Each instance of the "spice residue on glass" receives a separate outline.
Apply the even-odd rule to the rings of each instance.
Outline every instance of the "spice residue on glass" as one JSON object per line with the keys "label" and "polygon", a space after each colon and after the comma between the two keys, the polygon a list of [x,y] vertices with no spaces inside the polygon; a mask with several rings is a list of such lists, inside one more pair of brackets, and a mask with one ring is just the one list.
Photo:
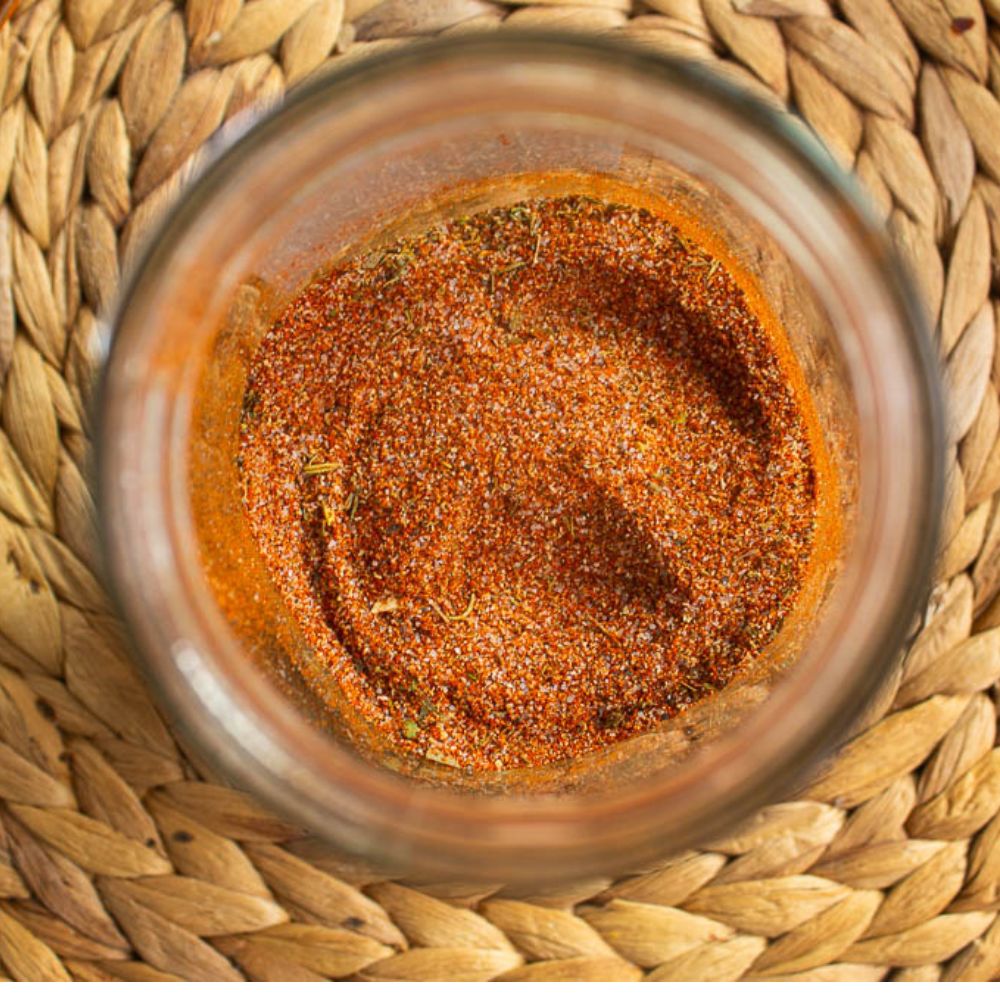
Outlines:
{"label": "spice residue on glass", "polygon": [[491,770],[544,764],[570,758],[645,731],[726,686],[772,639],[797,600],[812,554],[817,513],[817,465],[807,420],[777,342],[728,267],[660,215],[587,197],[537,199],[456,220],[348,262],[308,286],[266,334],[254,360],[244,402],[240,452],[246,513],[272,576],[317,657],[305,680],[324,701],[347,700],[390,748],[456,766]]}

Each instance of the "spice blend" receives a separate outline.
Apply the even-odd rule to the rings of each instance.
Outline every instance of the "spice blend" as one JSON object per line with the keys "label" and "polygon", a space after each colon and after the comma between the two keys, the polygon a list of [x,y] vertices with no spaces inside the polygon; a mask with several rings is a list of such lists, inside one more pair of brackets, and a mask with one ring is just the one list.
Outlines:
{"label": "spice blend", "polygon": [[453,221],[336,267],[292,302],[259,344],[244,399],[239,460],[250,527],[279,590],[317,656],[304,679],[330,705],[345,699],[393,750],[479,771],[535,766],[572,758],[647,730],[728,685],[774,637],[800,594],[815,547],[818,494],[815,434],[777,338],[728,267],[671,221],[649,211],[578,196],[532,200]]}

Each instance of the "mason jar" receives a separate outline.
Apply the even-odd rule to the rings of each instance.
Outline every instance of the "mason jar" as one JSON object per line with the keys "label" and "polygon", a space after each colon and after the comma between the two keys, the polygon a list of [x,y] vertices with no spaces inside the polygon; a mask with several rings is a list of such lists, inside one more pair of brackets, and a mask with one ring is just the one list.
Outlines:
{"label": "mason jar", "polygon": [[[928,584],[941,496],[939,391],[933,353],[916,294],[852,183],[802,127],[703,70],[601,39],[506,34],[412,45],[347,65],[298,89],[281,107],[228,134],[152,239],[128,282],[108,342],[98,436],[99,505],[108,570],[144,669],[190,751],[217,776],[243,788],[339,848],[407,871],[517,881],[625,871],[718,836],[760,806],[800,787],[817,760],[857,725],[903,646]],[[370,246],[471,211],[557,191],[572,194],[588,178],[670,204],[713,234],[757,285],[786,333],[811,393],[836,476],[834,503],[841,528],[821,590],[785,626],[752,668],[722,692],[650,732],[572,761],[487,774],[381,754],[346,715],[320,705],[299,679],[313,653],[264,567],[243,513],[238,462],[240,412],[250,363],[271,322],[316,273]]]}

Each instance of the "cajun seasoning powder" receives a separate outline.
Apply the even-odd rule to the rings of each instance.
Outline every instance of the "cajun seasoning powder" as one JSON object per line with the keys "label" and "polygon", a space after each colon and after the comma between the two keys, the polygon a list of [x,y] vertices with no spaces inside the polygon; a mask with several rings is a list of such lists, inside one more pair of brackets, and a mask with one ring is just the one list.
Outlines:
{"label": "cajun seasoning powder", "polygon": [[817,459],[808,417],[772,333],[729,268],[666,218],[647,210],[581,197],[536,199],[458,219],[339,266],[307,287],[266,334],[253,361],[243,407],[240,454],[245,511],[269,571],[320,663],[304,680],[328,704],[344,698],[394,751],[479,771],[535,766],[572,758],[646,731],[725,687],[768,645],[797,600],[814,550],[817,514]]}

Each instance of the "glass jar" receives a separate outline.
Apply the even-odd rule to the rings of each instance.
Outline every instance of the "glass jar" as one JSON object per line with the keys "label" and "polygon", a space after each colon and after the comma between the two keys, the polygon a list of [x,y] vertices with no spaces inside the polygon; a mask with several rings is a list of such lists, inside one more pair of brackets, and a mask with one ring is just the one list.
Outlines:
{"label": "glass jar", "polygon": [[[718,835],[754,809],[791,791],[815,761],[857,723],[903,644],[928,582],[941,497],[939,402],[934,357],[913,289],[846,178],[801,127],[699,69],[601,40],[509,34],[409,46],[317,79],[226,145],[186,192],[144,254],[121,304],[106,365],[98,446],[100,507],[109,570],[146,671],[193,751],[216,771],[339,847],[404,868],[494,879],[546,879],[625,870]],[[317,270],[342,257],[473,209],[546,192],[581,190],[596,179],[638,203],[657,198],[707,226],[757,284],[785,329],[812,394],[836,473],[834,504],[841,529],[823,584],[740,682],[656,731],[584,758],[533,772],[471,774],[428,761],[408,762],[376,753],[346,717],[324,715],[297,682],[297,662],[312,655],[264,570],[243,517],[236,457],[247,365],[270,321]]]}

